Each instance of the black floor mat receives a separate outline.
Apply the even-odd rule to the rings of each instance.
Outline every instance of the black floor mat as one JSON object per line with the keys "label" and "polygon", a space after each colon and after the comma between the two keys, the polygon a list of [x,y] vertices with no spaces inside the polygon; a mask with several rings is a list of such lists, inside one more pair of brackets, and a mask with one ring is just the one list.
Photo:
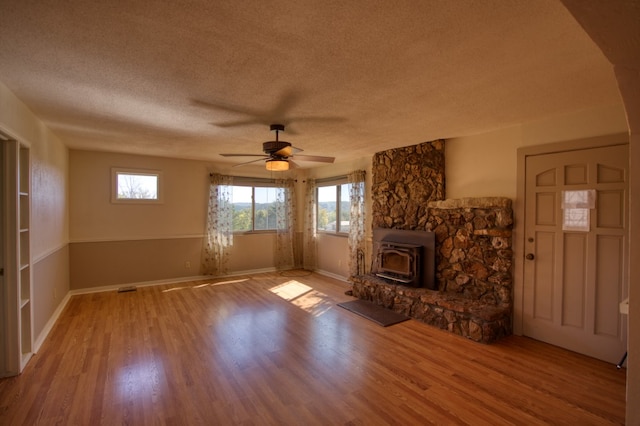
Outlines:
{"label": "black floor mat", "polygon": [[357,299],[352,301],[338,303],[339,306],[365,318],[366,318],[384,327],[396,324],[408,320],[409,317],[395,312],[369,301]]}

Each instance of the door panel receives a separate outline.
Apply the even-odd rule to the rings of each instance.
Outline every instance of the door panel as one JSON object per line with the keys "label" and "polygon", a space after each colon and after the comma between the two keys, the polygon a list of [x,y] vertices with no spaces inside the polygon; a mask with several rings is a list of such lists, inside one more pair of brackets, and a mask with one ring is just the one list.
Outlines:
{"label": "door panel", "polygon": [[[617,362],[626,349],[626,318],[619,313],[619,303],[627,296],[626,266],[628,262],[627,220],[628,192],[628,145],[607,147],[531,156],[526,158],[525,243],[523,310],[523,331],[525,335],[611,362]],[[595,203],[587,206],[563,205],[563,191],[580,191],[595,190]],[[575,230],[576,221],[585,227],[584,231],[563,231],[564,217],[571,218]]]}
{"label": "door panel", "polygon": [[553,304],[554,296],[553,292],[555,287],[554,282],[555,241],[553,233],[543,232],[538,232],[536,235],[536,248],[535,252],[538,253],[538,257],[535,261],[534,266],[535,279],[538,284],[532,288],[534,296],[534,304],[533,317],[542,320],[553,321]]}
{"label": "door panel", "polygon": [[584,235],[576,234],[566,234],[564,241],[564,256],[565,264],[563,268],[564,273],[562,283],[562,325],[580,328],[584,328],[584,315],[585,285],[586,279],[585,275],[586,253],[587,242]]}
{"label": "door panel", "polygon": [[0,139],[0,175],[1,179],[0,186],[0,316],[3,320],[0,323],[0,377],[5,376],[6,364],[6,358],[5,354],[7,349],[6,338],[6,329],[8,326],[5,319],[5,306],[7,302],[5,294],[5,286],[4,282],[5,266],[5,227],[5,190],[4,186],[7,181],[5,174],[4,154],[6,143]]}

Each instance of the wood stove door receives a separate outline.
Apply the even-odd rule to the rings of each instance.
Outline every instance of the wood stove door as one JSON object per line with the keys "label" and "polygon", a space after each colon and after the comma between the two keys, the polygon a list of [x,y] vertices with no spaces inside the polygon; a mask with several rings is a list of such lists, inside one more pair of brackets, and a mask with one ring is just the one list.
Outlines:
{"label": "wood stove door", "polygon": [[[626,350],[626,318],[619,313],[619,303],[626,297],[627,289],[628,245],[628,223],[626,210],[628,206],[628,150],[626,145],[531,156],[526,161],[525,251],[524,255],[523,332],[527,336],[610,362],[617,363]],[[568,211],[575,205],[561,203],[564,196],[585,196],[588,202],[588,194],[578,191],[595,190],[592,207],[587,210]],[[574,229],[567,229],[568,223]]]}

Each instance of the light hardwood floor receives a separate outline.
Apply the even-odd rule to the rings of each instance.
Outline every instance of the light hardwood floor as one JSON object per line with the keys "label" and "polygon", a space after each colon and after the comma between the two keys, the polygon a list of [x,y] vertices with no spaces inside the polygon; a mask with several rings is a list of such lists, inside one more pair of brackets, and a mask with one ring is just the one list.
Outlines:
{"label": "light hardwood floor", "polygon": [[19,377],[0,380],[0,425],[60,424],[65,425],[167,424],[174,425],[260,425],[265,424],[290,425],[467,424],[471,425],[600,424],[624,424],[625,369],[515,335],[492,345],[482,345],[412,320],[385,328],[336,306],[337,302],[353,299],[343,294],[348,284],[302,271],[292,271],[283,276],[277,273],[142,288],[130,293],[108,292],[73,296],[42,348]]}

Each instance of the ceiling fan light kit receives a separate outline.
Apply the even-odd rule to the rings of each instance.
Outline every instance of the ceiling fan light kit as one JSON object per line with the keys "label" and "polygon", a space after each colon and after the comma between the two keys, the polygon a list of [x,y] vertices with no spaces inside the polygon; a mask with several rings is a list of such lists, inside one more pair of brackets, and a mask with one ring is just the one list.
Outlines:
{"label": "ceiling fan light kit", "polygon": [[266,161],[266,169],[270,171],[285,171],[289,170],[289,162],[286,160],[275,159],[271,159]]}
{"label": "ceiling fan light kit", "polygon": [[225,157],[240,157],[255,156],[264,158],[235,165],[237,166],[254,163],[255,162],[265,160],[265,166],[268,171],[286,171],[293,167],[298,166],[289,159],[295,156],[304,161],[311,161],[318,162],[333,163],[335,157],[311,156],[298,156],[294,154],[303,150],[295,147],[288,142],[279,140],[279,132],[284,130],[284,125],[280,124],[272,124],[269,129],[276,132],[276,137],[274,141],[268,141],[263,143],[263,152],[267,155],[239,154],[219,154]]}

